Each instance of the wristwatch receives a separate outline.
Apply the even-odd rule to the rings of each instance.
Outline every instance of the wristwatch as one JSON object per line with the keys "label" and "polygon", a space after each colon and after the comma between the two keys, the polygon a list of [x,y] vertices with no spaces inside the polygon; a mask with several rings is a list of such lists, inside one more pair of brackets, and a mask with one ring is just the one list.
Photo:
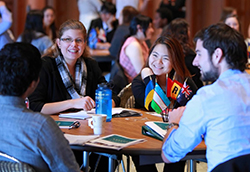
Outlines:
{"label": "wristwatch", "polygon": [[171,127],[175,126],[179,127],[179,124],[177,123],[170,123],[167,128],[168,129],[173,128]]}

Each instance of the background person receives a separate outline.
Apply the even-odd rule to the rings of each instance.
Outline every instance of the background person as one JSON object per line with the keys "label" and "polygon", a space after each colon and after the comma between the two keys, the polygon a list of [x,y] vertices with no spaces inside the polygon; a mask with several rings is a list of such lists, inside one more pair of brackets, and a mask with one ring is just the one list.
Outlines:
{"label": "background person", "polygon": [[14,42],[14,37],[13,35],[9,29],[11,27],[12,23],[12,15],[10,11],[7,8],[4,1],[0,1],[0,50],[2,49],[5,44]]}
{"label": "background person", "polygon": [[50,6],[47,6],[42,9],[43,19],[43,24],[45,33],[47,34],[52,41],[56,41],[55,40],[57,37],[57,33],[55,23],[55,12],[54,8]]}
{"label": "background person", "polygon": [[133,18],[134,17],[139,14],[137,10],[134,7],[130,6],[125,6],[121,12],[120,14],[119,21],[119,25],[115,32],[111,42],[111,45],[109,49],[110,54],[117,59],[118,59],[119,55],[119,52],[121,48],[122,44],[124,41],[126,37],[130,33],[129,28],[130,23]]}
{"label": "background person", "polygon": [[240,21],[237,15],[231,14],[230,14],[226,16],[224,20],[224,23],[231,27],[232,28],[238,31],[239,32],[241,32],[241,26]]}
{"label": "background person", "polygon": [[172,21],[173,17],[172,12],[167,8],[160,8],[158,9],[157,9],[155,14],[154,16],[153,23],[154,29],[155,31],[153,36],[151,40],[151,42],[153,42],[160,37],[161,34],[164,27],[166,26]]}
{"label": "background person", "polygon": [[208,171],[212,171],[216,166],[233,158],[250,153],[250,145],[248,144],[250,137],[247,133],[250,131],[250,76],[245,72],[247,60],[247,56],[246,45],[243,36],[237,31],[224,24],[220,23],[208,27],[199,32],[195,37],[197,54],[192,64],[201,68],[202,81],[212,81],[213,84],[200,88],[190,101],[187,103],[186,107],[182,107],[169,113],[169,121],[172,127],[168,129],[162,148],[162,157],[164,161],[168,163],[178,161],[184,157],[187,153],[191,151],[204,139],[207,147],[206,156],[208,163]]}
{"label": "background person", "polygon": [[[94,59],[90,58],[89,51],[87,47],[87,36],[86,29],[80,21],[76,20],[69,20],[64,22],[59,29],[59,37],[56,41],[56,47],[52,53],[43,57],[43,64],[40,76],[40,81],[36,89],[29,98],[30,104],[30,108],[48,115],[58,113],[70,109],[83,109],[86,111],[90,110],[95,107],[95,90],[97,89],[97,85],[106,81],[102,74],[97,62]],[[119,104],[119,98],[113,95],[113,107]]]}
{"label": "background person", "polygon": [[134,77],[138,74],[139,74],[145,63],[149,53],[149,50],[147,45],[145,41],[151,38],[154,31],[152,27],[152,22],[151,18],[148,17],[143,15],[136,15],[138,16],[134,17],[130,23],[130,35],[125,41],[122,46],[120,53],[119,60],[120,65],[121,65],[124,71],[125,76],[128,78],[128,82],[131,83]]}
{"label": "background person", "polygon": [[92,20],[99,18],[99,11],[101,10],[102,2],[101,0],[77,0],[77,2],[79,13],[79,19],[87,29],[90,27],[90,24]]}
{"label": "background person", "polygon": [[48,48],[52,46],[53,44],[52,40],[46,35],[44,30],[43,27],[43,16],[41,12],[37,10],[32,10],[27,13],[24,31],[23,31],[19,37],[18,36],[17,42],[21,42],[30,43],[36,47],[37,47],[41,54],[44,54]]}
{"label": "background person", "polygon": [[[88,31],[88,38],[92,38],[90,39],[93,40],[97,39],[97,43],[93,46],[90,40],[88,40],[88,45],[93,49],[108,49],[109,47],[116,29],[118,26],[118,21],[115,17],[116,12],[116,8],[114,4],[110,2],[106,2],[106,0],[101,7],[100,14],[100,18],[98,18],[94,20],[92,20]],[[95,32],[96,36],[93,37],[93,32]]]}
{"label": "background person", "polygon": [[[39,74],[42,64],[41,56],[37,48],[30,44],[26,43],[12,43],[4,46],[4,47],[0,52],[0,102],[1,119],[0,124],[3,127],[0,131],[0,152],[4,153],[17,159],[29,165],[34,168],[36,172],[56,172],[60,171],[65,172],[81,172],[68,142],[54,120],[50,117],[27,109],[24,100],[28,96],[34,91],[39,81]],[[1,155],[0,160],[7,161]]]}
{"label": "background person", "polygon": [[139,12],[140,13],[145,10],[149,1],[150,0],[112,0],[112,1],[116,6],[117,11],[116,16],[117,20],[119,17],[119,15],[122,10],[125,6],[131,6],[138,10]]}

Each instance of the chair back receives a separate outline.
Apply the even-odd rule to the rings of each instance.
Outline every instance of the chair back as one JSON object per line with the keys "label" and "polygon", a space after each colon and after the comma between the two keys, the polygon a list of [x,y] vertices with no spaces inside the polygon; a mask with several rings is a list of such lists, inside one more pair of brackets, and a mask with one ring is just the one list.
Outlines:
{"label": "chair back", "polygon": [[135,99],[133,95],[131,84],[132,85],[131,83],[127,85],[119,92],[118,97],[120,97],[120,107],[127,108],[134,108],[135,106]]}
{"label": "chair back", "polygon": [[125,75],[123,69],[119,63],[120,62],[115,61],[115,62],[112,67],[111,69],[110,76],[110,83],[112,86],[112,91],[116,94],[118,94],[128,83],[127,77]]}
{"label": "chair back", "polygon": [[9,161],[0,161],[0,171],[3,172],[35,172],[35,171],[32,167],[27,164],[20,161],[15,158],[8,155],[0,152],[0,156],[1,156],[5,158],[11,160]]}
{"label": "chair back", "polygon": [[222,171],[229,172],[250,172],[250,154],[246,154],[248,155],[243,155],[229,160],[216,166],[212,171],[213,172],[224,172]]}

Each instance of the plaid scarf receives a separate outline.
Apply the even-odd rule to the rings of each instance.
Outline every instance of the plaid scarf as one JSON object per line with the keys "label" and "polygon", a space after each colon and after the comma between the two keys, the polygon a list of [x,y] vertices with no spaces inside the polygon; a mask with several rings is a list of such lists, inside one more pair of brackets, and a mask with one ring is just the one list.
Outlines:
{"label": "plaid scarf", "polygon": [[85,95],[86,93],[87,75],[87,68],[84,60],[83,60],[79,58],[78,59],[75,66],[75,82],[70,73],[67,65],[66,62],[63,57],[59,55],[55,60],[57,65],[57,67],[63,82],[68,92],[72,98],[73,99],[79,98]]}

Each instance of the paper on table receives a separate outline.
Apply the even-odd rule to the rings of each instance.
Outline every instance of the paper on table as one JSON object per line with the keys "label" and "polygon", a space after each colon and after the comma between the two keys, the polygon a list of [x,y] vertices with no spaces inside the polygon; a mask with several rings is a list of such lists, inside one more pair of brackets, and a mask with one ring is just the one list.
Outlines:
{"label": "paper on table", "polygon": [[[68,118],[83,119],[89,118],[93,115],[91,114],[95,114],[95,108],[91,109],[93,110],[87,111],[81,110],[81,111],[69,113],[63,113],[59,114],[59,117]],[[124,110],[129,111],[133,111],[133,110],[122,108],[118,107],[120,108],[112,108],[112,115],[121,113]]]}
{"label": "paper on table", "polygon": [[[134,113],[134,111],[129,109],[118,107],[114,107],[116,108],[112,108],[112,115],[116,114],[120,114],[123,110],[129,111],[133,111]],[[95,114],[95,108],[90,111],[87,111],[87,114]]]}
{"label": "paper on table", "polygon": [[90,118],[91,116],[91,114],[88,114],[86,111],[82,110],[78,112],[68,113],[63,113],[59,114],[59,117],[68,118],[83,119]]}
{"label": "paper on table", "polygon": [[125,147],[135,144],[140,143],[146,141],[143,139],[136,139],[127,137],[120,135],[114,134],[113,134],[99,138],[91,140],[90,140],[84,144],[89,145],[99,147],[111,149],[119,150]]}
{"label": "paper on table", "polygon": [[74,145],[72,144],[80,145],[84,145],[86,142],[96,138],[100,136],[96,135],[78,135],[64,134],[64,136],[69,142],[69,144]]}

